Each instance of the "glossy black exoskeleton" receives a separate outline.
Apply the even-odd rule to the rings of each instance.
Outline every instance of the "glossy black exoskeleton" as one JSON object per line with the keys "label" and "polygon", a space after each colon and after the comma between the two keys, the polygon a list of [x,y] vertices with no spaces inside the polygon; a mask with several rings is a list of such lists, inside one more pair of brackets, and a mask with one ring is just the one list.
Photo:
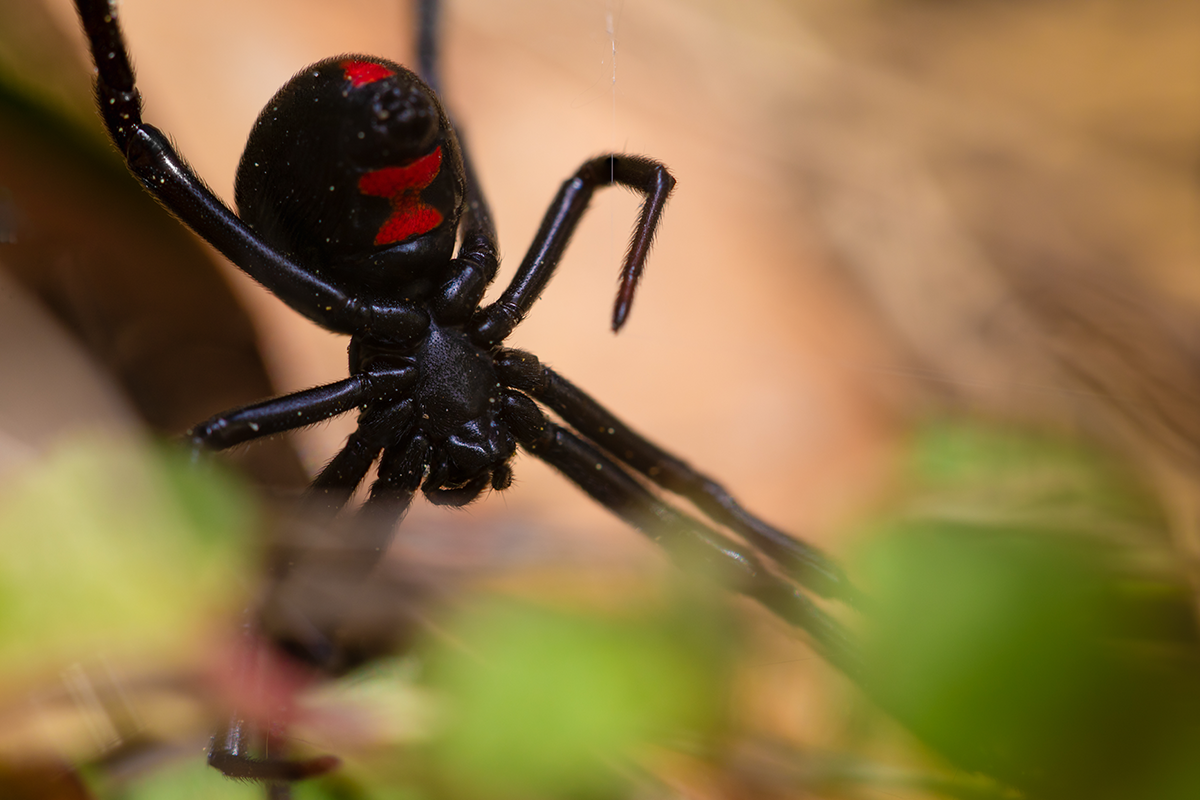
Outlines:
{"label": "glossy black exoskeleton", "polygon": [[[377,461],[379,472],[360,515],[376,533],[363,539],[375,554],[419,488],[435,503],[464,506],[488,488],[506,489],[512,481],[511,461],[517,446],[542,459],[686,565],[698,564],[810,634],[819,650],[846,670],[855,667],[844,631],[799,588],[847,600],[854,594],[841,571],[821,553],[748,513],[724,488],[634,432],[590,397],[530,354],[501,345],[544,290],[596,188],[619,184],[645,196],[623,268],[613,318],[614,331],[622,327],[673,181],[665,166],[645,157],[611,153],[588,160],[560,187],[512,281],[495,302],[480,306],[498,267],[496,233],[467,155],[436,92],[436,0],[420,1],[420,76],[388,60],[354,54],[328,59],[297,73],[264,108],[251,134],[236,177],[236,215],[189,168],[164,134],[141,119],[141,102],[114,9],[108,0],[76,0],[97,68],[96,96],[109,133],[134,175],[175,215],[288,305],[324,328],[350,336],[350,378],[219,414],[190,431],[194,447],[218,450],[358,409],[358,429],[311,484],[309,501],[331,513],[341,508]],[[326,765],[246,756],[240,731],[235,725],[213,749],[212,762],[230,775],[268,780],[296,780]],[[315,625],[279,644],[320,669],[336,670],[341,658],[334,629]],[[690,500],[711,522],[703,521],[660,499],[650,485]],[[567,424],[551,422],[542,405]]]}
{"label": "glossy black exoskeleton", "polygon": [[445,283],[466,193],[465,172],[458,141],[436,96],[418,76],[396,63],[362,56],[341,56],[312,65],[293,77],[267,104],[253,128],[237,172],[235,196],[241,219],[265,242],[301,263],[317,265],[326,279],[357,295],[386,292],[413,302],[427,303],[434,290]]}
{"label": "glossy black exoskeleton", "polygon": [[[241,220],[266,243],[304,265],[351,298],[384,298],[395,305],[395,319],[382,324],[342,325],[317,316],[316,321],[350,336],[350,383],[321,388],[315,405],[339,414],[347,401],[363,408],[360,432],[343,453],[343,464],[326,471],[314,486],[339,505],[379,452],[411,451],[418,471],[429,468],[421,487],[434,502],[461,506],[489,486],[500,490],[512,483],[509,463],[517,443],[500,416],[504,398],[487,341],[465,329],[497,267],[494,242],[486,232],[454,260],[455,241],[468,190],[461,148],[443,108],[430,88],[410,70],[386,60],[354,55],[327,59],[300,72],[268,103],[252,131],[238,170],[235,192]],[[257,436],[279,419],[290,429],[295,415],[306,415],[314,396],[281,399],[214,418],[191,432],[197,445],[223,447]],[[380,414],[387,417],[386,431],[362,437]]]}

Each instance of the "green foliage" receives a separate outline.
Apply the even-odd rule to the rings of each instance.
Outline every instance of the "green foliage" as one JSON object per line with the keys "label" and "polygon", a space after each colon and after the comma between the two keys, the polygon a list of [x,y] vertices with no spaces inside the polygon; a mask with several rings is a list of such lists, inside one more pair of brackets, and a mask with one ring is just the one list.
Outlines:
{"label": "green foliage", "polygon": [[142,776],[123,791],[114,796],[113,800],[263,800],[263,788],[259,784],[231,781],[207,765],[202,753],[198,752],[195,758],[181,760],[167,767]]}
{"label": "green foliage", "polygon": [[512,602],[478,610],[463,620],[454,635],[461,648],[442,647],[431,665],[432,683],[443,692],[448,708],[448,726],[433,750],[443,776],[468,793],[486,789],[488,796],[605,796],[620,792],[619,767],[646,745],[682,736],[693,738],[711,734],[721,723],[729,659],[727,631],[713,625],[709,604],[636,619],[615,619],[583,614],[568,614]]}
{"label": "green foliage", "polygon": [[957,765],[996,776],[1036,798],[1182,798],[1200,796],[1200,678],[1193,669],[1200,651],[1186,591],[1168,576],[1138,571],[1137,549],[1156,547],[1153,539],[1114,538],[1113,532],[1151,531],[1157,518],[1152,501],[1102,454],[1078,445],[979,429],[941,426],[919,440],[915,459],[920,487],[912,516],[882,526],[859,560],[858,571],[873,600],[866,640],[869,692],[890,714]]}
{"label": "green foliage", "polygon": [[0,531],[4,532],[5,556],[0,562],[0,674],[56,665],[102,652],[110,654],[127,649],[167,653],[186,642],[213,611],[240,603],[240,573],[246,566],[247,544],[252,542],[256,516],[250,498],[221,473],[195,468],[173,452],[109,438],[67,443],[38,465],[9,481],[0,493]]}

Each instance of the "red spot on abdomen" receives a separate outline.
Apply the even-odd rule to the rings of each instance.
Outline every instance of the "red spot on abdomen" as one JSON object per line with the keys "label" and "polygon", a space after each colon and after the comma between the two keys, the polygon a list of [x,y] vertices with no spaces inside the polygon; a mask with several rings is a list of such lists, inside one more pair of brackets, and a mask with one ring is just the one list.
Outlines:
{"label": "red spot on abdomen", "polygon": [[430,153],[404,166],[387,167],[364,174],[358,181],[358,189],[362,194],[387,198],[391,205],[392,213],[379,230],[374,241],[375,245],[391,244],[431,231],[443,221],[443,215],[435,208],[423,202],[420,197],[420,191],[428,186],[439,173],[442,156],[440,146]]}
{"label": "red spot on abdomen", "polygon": [[384,66],[374,62],[350,59],[339,62],[339,66],[344,70],[345,78],[351,82],[353,88],[359,88],[374,81],[394,75],[393,71]]}

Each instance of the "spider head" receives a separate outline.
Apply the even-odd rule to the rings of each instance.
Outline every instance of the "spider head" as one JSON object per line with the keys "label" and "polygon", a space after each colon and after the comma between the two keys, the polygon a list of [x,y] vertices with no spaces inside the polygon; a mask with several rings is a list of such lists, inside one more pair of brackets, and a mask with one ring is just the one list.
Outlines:
{"label": "spider head", "polygon": [[295,75],[265,107],[254,126],[238,169],[235,193],[241,217],[265,241],[349,288],[389,286],[416,298],[433,288],[452,254],[466,186],[459,145],[443,108],[432,90],[411,71],[391,61],[349,54],[320,62]]}

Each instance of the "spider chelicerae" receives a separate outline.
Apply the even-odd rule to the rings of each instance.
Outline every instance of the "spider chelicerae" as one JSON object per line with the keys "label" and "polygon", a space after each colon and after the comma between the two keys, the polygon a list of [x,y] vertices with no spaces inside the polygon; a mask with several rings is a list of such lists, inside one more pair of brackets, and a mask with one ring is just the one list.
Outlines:
{"label": "spider chelicerae", "polygon": [[[848,600],[854,593],[839,568],[818,551],[747,512],[723,487],[630,429],[595,400],[530,354],[502,345],[546,287],[596,189],[619,184],[644,196],[622,271],[611,327],[623,326],[674,180],[664,165],[643,156],[613,153],[589,159],[560,187],[513,279],[495,301],[481,305],[499,267],[496,231],[467,152],[438,96],[436,0],[419,2],[418,72],[375,56],[341,54],[299,71],[267,104],[254,125],[236,173],[236,214],[207,188],[160,130],[142,121],[141,102],[115,10],[109,0],[76,0],[98,72],[95,93],[107,130],[134,175],[177,217],[293,309],[328,330],[349,335],[349,378],[221,413],[195,426],[188,435],[195,449],[220,450],[357,410],[357,430],[310,485],[306,501],[333,517],[376,465],[377,474],[359,516],[368,521],[374,555],[419,490],[436,505],[463,506],[486,490],[510,487],[517,447],[543,460],[684,564],[699,564],[810,635],[818,649],[845,669],[854,669],[849,645],[839,626],[801,590]],[[301,778],[324,766],[245,756],[240,730],[232,729],[215,746],[210,760],[229,775],[270,780]],[[315,627],[284,642],[288,652],[315,666],[328,669],[339,657],[329,631]],[[691,501],[709,520],[683,512],[659,496],[659,490]]]}

